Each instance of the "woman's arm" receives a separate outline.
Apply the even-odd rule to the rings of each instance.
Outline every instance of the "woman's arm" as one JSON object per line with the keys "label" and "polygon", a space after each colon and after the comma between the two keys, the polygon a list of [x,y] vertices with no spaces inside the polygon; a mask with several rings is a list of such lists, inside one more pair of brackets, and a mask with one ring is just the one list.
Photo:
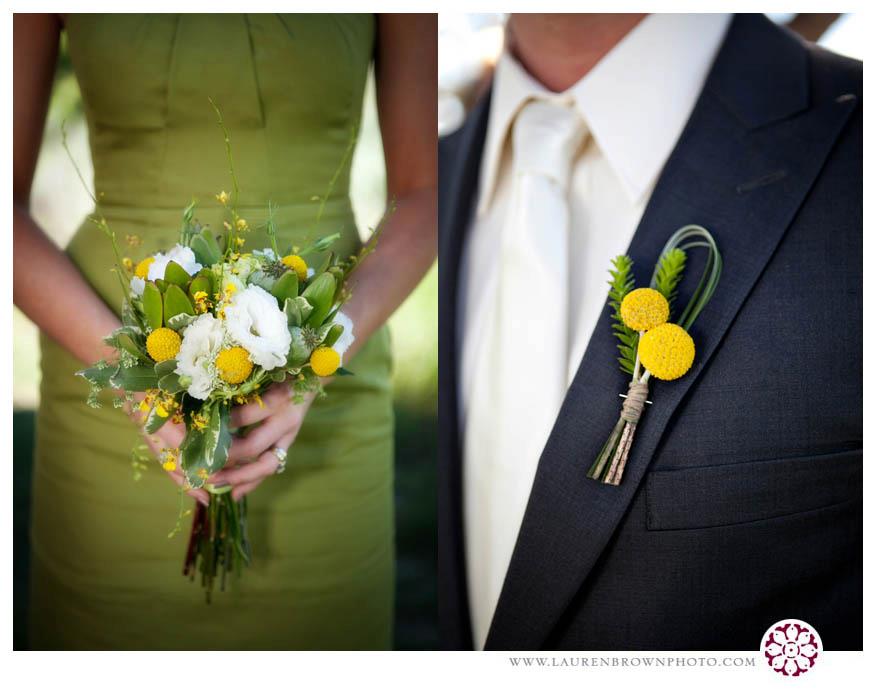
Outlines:
{"label": "woman's arm", "polygon": [[[419,283],[433,262],[437,252],[437,19],[434,15],[383,15],[379,16],[376,61],[377,102],[387,170],[387,196],[397,207],[387,221],[376,250],[364,260],[352,279],[353,298],[343,307],[355,324],[356,341],[345,356],[350,356],[382,325]],[[294,441],[310,403],[295,405],[290,401],[288,388],[278,385],[264,397],[264,408],[252,403],[232,412],[232,421],[239,426],[264,421],[244,438],[234,440],[229,456],[230,461],[251,457],[259,458],[255,463],[226,469],[216,474],[215,480],[236,485],[232,493],[236,499],[249,492],[276,469],[278,461],[271,449],[276,446],[288,448]]]}
{"label": "woman's arm", "polygon": [[[13,108],[14,112],[13,183],[14,303],[42,330],[78,359],[88,364],[113,355],[115,351],[103,342],[103,337],[120,325],[118,318],[91,288],[71,261],[45,234],[32,219],[29,208],[32,180],[41,143],[56,62],[61,24],[56,14],[14,14],[14,65]],[[177,447],[184,437],[184,426],[166,423],[158,433],[145,439],[156,454],[163,448]],[[208,496],[202,489],[188,492],[204,504]],[[168,474],[180,486],[185,479],[177,470]]]}
{"label": "woman's arm", "polygon": [[366,339],[390,317],[422,279],[435,259],[437,250],[437,19],[435,14],[412,14],[408,15],[380,15],[378,22],[378,40],[376,60],[377,103],[386,164],[388,201],[396,203],[396,210],[388,219],[376,251],[365,260],[352,279],[353,297],[343,308],[354,322],[357,339],[351,350]]}
{"label": "woman's arm", "polygon": [[13,149],[13,185],[14,303],[41,329],[81,361],[89,364],[112,353],[111,349],[101,339],[119,325],[117,317],[93,291],[67,256],[44,234],[31,217],[29,209],[31,186],[42,137],[55,68],[61,25],[57,16],[46,14],[15,14],[14,18]]}

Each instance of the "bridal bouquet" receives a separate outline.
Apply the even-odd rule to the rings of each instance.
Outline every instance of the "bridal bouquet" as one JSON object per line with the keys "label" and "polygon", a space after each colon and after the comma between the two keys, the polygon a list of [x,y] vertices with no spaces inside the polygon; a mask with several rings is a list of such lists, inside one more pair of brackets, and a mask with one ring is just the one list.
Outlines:
{"label": "bridal bouquet", "polygon": [[161,460],[165,471],[182,471],[187,488],[206,488],[210,498],[208,508],[197,503],[183,574],[193,577],[198,569],[209,600],[215,579],[220,575],[223,588],[227,571],[238,572],[252,557],[247,532],[245,496],[239,503],[231,498],[230,487],[212,487],[206,480],[226,464],[233,431],[229,421],[232,406],[260,401],[260,393],[273,383],[286,382],[297,400],[310,392],[322,392],[321,378],[348,373],[341,366],[344,353],[354,340],[353,323],[339,309],[350,296],[349,278],[363,258],[375,248],[378,230],[356,255],[341,259],[330,252],[314,267],[312,257],[327,252],[339,235],[323,237],[302,248],[279,249],[271,206],[265,227],[271,246],[244,252],[250,225],[236,210],[237,184],[230,164],[235,194],[219,193],[215,199],[227,212],[220,237],[194,220],[195,202],[185,208],[177,245],[136,262],[121,257],[115,235],[102,217],[92,219],[113,242],[123,296],[122,325],[104,339],[118,354],[78,373],[91,384],[90,404],[98,407],[97,394],[106,388],[124,392],[115,402],[120,408],[126,400],[142,412],[145,434],[153,434],[170,421],[185,425],[185,439],[178,448],[163,449]]}

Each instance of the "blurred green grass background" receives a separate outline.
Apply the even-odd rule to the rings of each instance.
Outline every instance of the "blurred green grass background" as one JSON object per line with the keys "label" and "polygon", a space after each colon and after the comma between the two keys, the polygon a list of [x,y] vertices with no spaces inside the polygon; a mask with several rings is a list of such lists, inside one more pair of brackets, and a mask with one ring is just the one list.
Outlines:
{"label": "blurred green grass background", "polygon": [[[437,270],[434,266],[426,278],[390,320],[395,363],[394,378],[396,421],[396,524],[397,568],[395,637],[397,649],[432,649],[437,647],[435,466],[437,439]],[[60,124],[66,120],[70,147],[89,181],[91,172],[86,130],[79,89],[63,43],[32,193],[32,213],[43,229],[62,247],[92,207],[61,147]],[[28,534],[34,420],[40,377],[38,331],[25,315],[15,308],[13,315],[14,553],[14,649],[26,649]],[[359,142],[353,160],[351,195],[359,228],[374,227],[383,212],[386,198],[382,147],[374,99],[373,79],[369,79]]]}

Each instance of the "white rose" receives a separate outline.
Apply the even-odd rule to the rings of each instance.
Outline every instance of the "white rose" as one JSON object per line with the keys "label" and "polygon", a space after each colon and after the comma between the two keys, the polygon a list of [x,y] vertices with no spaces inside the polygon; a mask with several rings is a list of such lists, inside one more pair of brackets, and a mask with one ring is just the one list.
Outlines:
{"label": "white rose", "polygon": [[279,309],[276,299],[259,286],[252,285],[233,295],[231,302],[225,309],[225,322],[228,332],[234,341],[248,351],[253,362],[267,370],[279,367],[285,364],[291,341],[285,313]]}
{"label": "white rose", "polygon": [[133,294],[139,297],[142,297],[145,287],[145,279],[135,276],[130,279],[130,288]]}
{"label": "white rose", "polygon": [[153,281],[159,279],[163,279],[167,265],[171,260],[178,264],[191,276],[201,270],[202,265],[196,261],[194,253],[190,248],[178,244],[166,254],[160,252],[154,255],[154,260],[150,265],[148,271],[148,279]]}
{"label": "white rose", "polygon": [[215,358],[222,349],[225,335],[222,321],[207,313],[197,317],[184,331],[175,371],[179,375],[191,378],[191,383],[187,389],[188,393],[197,399],[205,400],[213,389],[216,378]]}
{"label": "white rose", "polygon": [[347,349],[352,345],[355,340],[353,332],[353,323],[351,319],[342,312],[338,311],[333,320],[333,323],[342,325],[344,329],[341,335],[332,347],[338,352],[343,362],[343,356]]}

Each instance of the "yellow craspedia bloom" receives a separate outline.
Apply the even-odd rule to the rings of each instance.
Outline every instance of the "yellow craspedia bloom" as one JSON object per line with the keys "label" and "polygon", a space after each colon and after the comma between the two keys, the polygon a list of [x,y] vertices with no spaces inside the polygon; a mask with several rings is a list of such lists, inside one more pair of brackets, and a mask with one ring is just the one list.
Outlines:
{"label": "yellow craspedia bloom", "polygon": [[180,352],[181,342],[181,338],[178,333],[171,329],[164,327],[153,330],[148,337],[146,342],[148,354],[157,362],[173,359]]}
{"label": "yellow craspedia bloom", "polygon": [[320,346],[314,350],[311,355],[310,362],[313,372],[319,376],[330,376],[336,372],[340,365],[340,355],[333,348],[325,346]]}
{"label": "yellow craspedia bloom", "polygon": [[241,347],[235,346],[221,351],[216,359],[216,364],[220,377],[226,382],[232,384],[239,384],[246,380],[253,370],[253,365],[248,351]]}
{"label": "yellow craspedia bloom", "polygon": [[304,260],[299,255],[289,255],[282,258],[282,263],[292,270],[296,271],[299,281],[303,282],[307,277],[308,266]]}
{"label": "yellow craspedia bloom", "polygon": [[682,376],[689,370],[693,363],[695,355],[695,344],[690,335],[680,325],[669,323],[664,323],[644,333],[639,342],[638,349],[639,357],[642,364],[655,378],[668,381],[676,379]]}
{"label": "yellow craspedia bloom", "polygon": [[669,305],[665,297],[655,289],[649,288],[640,288],[632,291],[625,296],[621,304],[620,311],[621,317],[625,325],[636,331],[647,331],[666,322],[669,317]]}
{"label": "yellow craspedia bloom", "polygon": [[138,263],[135,269],[135,276],[144,280],[147,278],[150,265],[155,261],[154,257],[149,257],[144,259]]}

